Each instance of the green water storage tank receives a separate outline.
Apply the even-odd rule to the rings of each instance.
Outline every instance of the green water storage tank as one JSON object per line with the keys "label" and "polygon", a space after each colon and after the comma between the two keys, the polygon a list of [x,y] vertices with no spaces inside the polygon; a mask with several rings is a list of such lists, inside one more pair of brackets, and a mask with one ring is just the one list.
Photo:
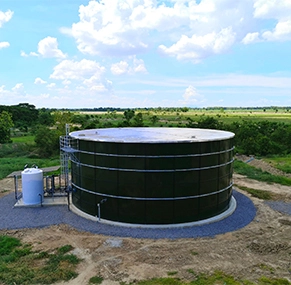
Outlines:
{"label": "green water storage tank", "polygon": [[188,128],[111,128],[103,129],[86,130],[71,132],[70,137],[77,142],[77,149],[71,159],[72,177],[72,202],[75,207],[87,214],[109,221],[135,224],[152,225],[178,224],[199,221],[219,215],[228,209],[232,197],[233,143],[234,134],[230,132],[215,130]]}

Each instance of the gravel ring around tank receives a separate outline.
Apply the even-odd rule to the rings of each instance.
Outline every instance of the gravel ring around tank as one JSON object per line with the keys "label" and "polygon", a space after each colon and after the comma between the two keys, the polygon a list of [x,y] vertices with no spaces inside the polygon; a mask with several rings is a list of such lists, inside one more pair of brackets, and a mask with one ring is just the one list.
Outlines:
{"label": "gravel ring around tank", "polygon": [[250,198],[234,190],[233,195],[237,203],[237,207],[233,214],[222,220],[208,224],[179,228],[139,228],[116,226],[96,222],[83,218],[68,210],[67,206],[24,207],[13,207],[15,202],[14,193],[5,196],[0,199],[0,229],[5,230],[31,228],[42,228],[60,224],[66,224],[78,230],[83,231],[110,236],[158,239],[166,238],[170,239],[187,238],[211,237],[228,232],[235,231],[244,227],[250,223],[254,218],[256,214],[256,209]]}

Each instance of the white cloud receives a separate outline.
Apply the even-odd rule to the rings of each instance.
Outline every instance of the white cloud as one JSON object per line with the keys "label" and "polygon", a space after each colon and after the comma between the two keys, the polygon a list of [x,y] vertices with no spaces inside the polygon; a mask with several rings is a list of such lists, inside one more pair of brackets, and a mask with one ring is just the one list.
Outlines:
{"label": "white cloud", "polygon": [[260,41],[259,34],[258,32],[253,32],[255,33],[249,33],[243,38],[242,43],[247,44],[258,42]]}
{"label": "white cloud", "polygon": [[43,80],[39,77],[35,79],[34,84],[46,84],[47,82]]}
{"label": "white cloud", "polygon": [[218,54],[223,52],[229,48],[233,44],[235,40],[235,34],[230,27],[222,30],[218,33],[213,32],[209,34],[202,36],[198,36],[194,35],[190,38],[184,35],[182,35],[180,39],[177,43],[173,45],[168,48],[163,45],[159,46],[161,52],[167,55],[177,57],[177,59],[182,60],[186,59],[196,62],[212,54]]}
{"label": "white cloud", "polygon": [[96,75],[100,76],[105,70],[105,68],[95,61],[84,59],[80,61],[66,60],[61,61],[58,65],[54,67],[54,71],[53,72],[50,76],[50,78],[61,80],[80,80],[87,79],[95,75],[96,77]]}
{"label": "white cloud", "polygon": [[0,42],[0,49],[9,47],[10,46],[9,42]]}
{"label": "white cloud", "polygon": [[276,21],[275,27],[271,30],[261,32],[261,38],[266,41],[286,41],[291,40],[291,0],[271,0],[267,1],[263,0],[255,0],[254,5],[254,17],[258,19],[272,19]]}
{"label": "white cloud", "polygon": [[[174,1],[132,0],[115,0],[113,1],[91,1],[86,5],[81,5],[79,9],[79,22],[73,24],[71,29],[62,27],[61,31],[74,37],[81,52],[93,55],[104,55],[114,56],[135,55],[158,46],[165,55],[196,62],[208,56],[227,51],[234,44],[241,41],[247,34],[254,31],[250,30],[254,21],[252,16],[254,9],[252,0],[237,1],[229,0],[202,0]],[[122,74],[126,72],[123,65],[120,63],[112,66],[112,73],[117,74]],[[146,72],[145,66],[138,65],[135,70]]]}
{"label": "white cloud", "polygon": [[14,13],[10,10],[6,11],[7,12],[0,11],[0,28],[1,28],[3,24],[7,22],[12,18],[13,14]]}
{"label": "white cloud", "polygon": [[38,53],[36,52],[31,52],[28,54],[26,53],[22,50],[20,54],[22,57],[26,57],[31,56],[38,57],[40,56],[46,58],[56,58],[63,59],[67,57],[67,55],[62,52],[58,47],[58,42],[56,38],[48,36],[48,37],[45,38],[39,41],[38,46]]}
{"label": "white cloud", "polygon": [[44,57],[47,58],[66,58],[66,54],[65,54],[59,49],[58,48],[58,43],[56,38],[48,36],[40,41],[38,44],[38,53]]}
{"label": "white cloud", "polygon": [[53,88],[57,85],[55,83],[51,83],[47,85],[47,88]]}
{"label": "white cloud", "polygon": [[84,85],[92,91],[97,91],[102,92],[113,89],[112,88],[112,82],[98,75],[95,75],[88,79],[85,79],[83,82]]}
{"label": "white cloud", "polygon": [[67,88],[69,84],[77,83],[82,85],[77,86],[78,89],[82,89],[101,92],[102,91],[107,91],[112,89],[112,82],[108,80],[104,77],[105,68],[95,61],[91,60],[84,59],[80,61],[66,60],[61,61],[58,65],[54,67],[54,71],[50,76],[50,78],[59,80],[63,80],[63,84],[65,84]]}
{"label": "white cloud", "polygon": [[12,89],[12,91],[17,92],[23,91],[24,87],[23,83],[17,83]]}
{"label": "white cloud", "polygon": [[278,41],[291,40],[291,18],[290,16],[290,20],[284,21],[280,21],[272,31],[267,31],[262,34],[262,38],[267,40],[268,41]]}
{"label": "white cloud", "polygon": [[42,99],[47,99],[51,96],[50,95],[49,93],[43,93],[39,96],[41,100]]}
{"label": "white cloud", "polygon": [[199,102],[203,100],[203,96],[198,93],[197,89],[190,85],[185,91],[183,95],[183,100],[184,98],[185,103],[189,104],[190,103],[195,103]]}
{"label": "white cloud", "polygon": [[141,59],[137,59],[135,56],[133,60],[133,65],[134,65],[133,69],[135,73],[146,73],[147,71],[146,67],[145,66],[144,61]]}
{"label": "white cloud", "polygon": [[38,57],[40,55],[35,52],[30,52],[29,55],[31,56]]}
{"label": "white cloud", "polygon": [[[0,10],[0,28],[1,28],[3,24],[7,22],[12,18],[13,14],[14,13],[10,10],[9,10],[5,12],[4,12]],[[6,41],[4,42],[0,42],[0,50],[4,48],[8,48],[10,45],[10,43]]]}
{"label": "white cloud", "polygon": [[[88,6],[80,5],[79,12],[80,22],[73,24],[70,33],[76,40],[78,45],[78,48],[81,52],[95,55],[98,54],[129,55],[134,53],[138,53],[145,50],[148,46],[144,41],[147,32],[136,28],[133,21],[129,19],[133,8],[138,5],[138,2],[144,2],[138,0],[135,4],[134,1],[104,1],[100,2],[94,1],[90,1]],[[62,28],[63,33],[67,31]]]}
{"label": "white cloud", "polygon": [[291,1],[289,0],[267,0],[269,1],[263,0],[255,0],[254,3],[254,17],[258,18],[271,19],[269,18],[279,19],[283,19],[290,18],[291,5]]}
{"label": "white cloud", "polygon": [[66,79],[67,80],[63,80],[62,84],[65,85],[70,85],[72,82],[71,81]]}
{"label": "white cloud", "polygon": [[28,57],[28,53],[27,55],[23,50],[21,50],[20,55],[23,57]]}
{"label": "white cloud", "polygon": [[[62,28],[62,32],[69,34],[75,38],[78,48],[81,52],[93,55],[125,56],[134,56],[149,49],[158,48],[165,55],[182,60],[188,60],[196,63],[209,56],[226,52],[236,43],[250,44],[262,41],[282,41],[291,40],[291,0],[245,0],[241,1],[225,0],[179,0],[165,1],[143,0],[113,0],[111,1],[91,1],[86,5],[81,5],[79,11],[79,21],[73,24],[71,29]],[[113,65],[111,69],[113,74],[122,74],[135,71],[125,66],[125,62],[120,62]],[[264,24],[266,19],[272,20],[270,30],[265,30]],[[146,72],[144,65],[138,65],[134,70]]]}
{"label": "white cloud", "polygon": [[143,60],[142,59],[138,59],[134,56],[129,58],[129,62],[125,61],[121,61],[117,63],[111,65],[111,69],[112,74],[117,75],[127,74],[142,73],[146,73],[147,71]]}
{"label": "white cloud", "polygon": [[3,86],[0,86],[0,93],[4,93],[5,89],[5,85],[1,85]]}
{"label": "white cloud", "polygon": [[119,75],[127,73],[128,71],[129,64],[125,61],[120,61],[119,63],[113,64],[112,63],[111,70],[112,74],[117,75]]}
{"label": "white cloud", "polygon": [[27,57],[32,56],[37,57],[40,55],[35,52],[31,52],[28,54],[23,51],[21,51],[20,54],[22,57]]}

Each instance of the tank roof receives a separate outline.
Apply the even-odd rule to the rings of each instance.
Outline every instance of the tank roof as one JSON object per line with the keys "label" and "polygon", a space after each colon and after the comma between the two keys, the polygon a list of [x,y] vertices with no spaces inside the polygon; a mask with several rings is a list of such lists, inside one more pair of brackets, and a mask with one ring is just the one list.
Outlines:
{"label": "tank roof", "polygon": [[113,142],[136,143],[159,143],[182,142],[201,142],[222,140],[229,139],[234,137],[234,133],[226,131],[207,129],[185,128],[148,128],[142,127],[132,128],[117,128],[97,129],[83,130],[71,132],[69,135],[73,138],[83,140],[103,142]]}

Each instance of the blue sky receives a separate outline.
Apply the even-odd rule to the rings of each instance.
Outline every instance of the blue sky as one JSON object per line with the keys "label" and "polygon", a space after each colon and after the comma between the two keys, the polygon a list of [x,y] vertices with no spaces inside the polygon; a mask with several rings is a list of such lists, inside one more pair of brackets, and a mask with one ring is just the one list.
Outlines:
{"label": "blue sky", "polygon": [[150,107],[211,107],[216,106],[233,107],[291,106],[291,0],[285,0],[178,0],[174,1],[144,0],[110,0],[96,1],[74,0],[0,0],[0,105],[11,105],[27,102],[39,108]]}

